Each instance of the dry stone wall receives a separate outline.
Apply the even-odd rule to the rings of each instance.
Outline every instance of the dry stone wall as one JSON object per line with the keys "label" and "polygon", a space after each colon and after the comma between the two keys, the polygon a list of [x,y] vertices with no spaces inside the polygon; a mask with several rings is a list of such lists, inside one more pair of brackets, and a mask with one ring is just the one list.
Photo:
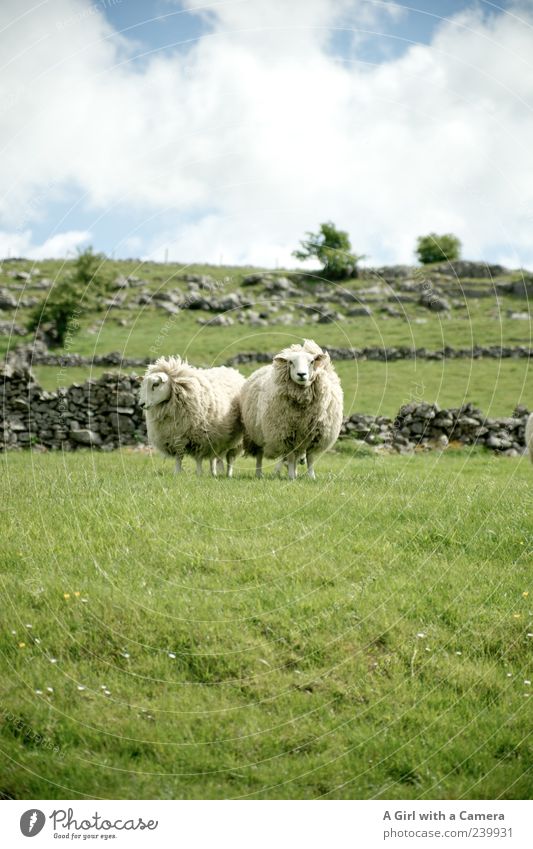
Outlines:
{"label": "dry stone wall", "polygon": [[[0,450],[35,448],[73,451],[83,446],[103,450],[112,450],[121,446],[146,443],[146,430],[142,411],[138,404],[137,393],[141,377],[134,374],[124,375],[108,372],[97,379],[48,392],[39,387],[26,363],[7,363],[0,371]],[[372,446],[382,446],[403,453],[418,448],[445,448],[448,444],[481,445],[500,454],[516,456],[524,451],[524,432],[528,411],[523,407],[517,408],[510,417],[489,418],[471,404],[444,410],[436,404],[413,402],[402,407],[395,418],[355,413],[344,421],[341,436],[360,440]]]}

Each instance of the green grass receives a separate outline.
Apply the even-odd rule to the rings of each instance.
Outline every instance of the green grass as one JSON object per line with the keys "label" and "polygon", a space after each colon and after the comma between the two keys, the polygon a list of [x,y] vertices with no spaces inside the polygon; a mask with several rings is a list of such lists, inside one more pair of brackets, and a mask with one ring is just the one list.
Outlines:
{"label": "green grass", "polygon": [[[531,368],[527,360],[477,360],[465,359],[442,362],[422,360],[398,361],[387,365],[373,361],[339,362],[335,364],[344,388],[346,413],[359,412],[395,416],[401,405],[413,400],[437,401],[443,407],[454,407],[471,400],[489,416],[508,416],[519,402],[531,406]],[[62,370],[56,366],[36,366],[33,373],[44,389],[52,390],[91,378],[96,379],[104,372],[112,370],[108,367],[75,367]],[[238,366],[246,376],[257,368],[257,364]]]}
{"label": "green grass", "polygon": [[[470,347],[474,344],[532,345],[532,322],[512,320],[507,315],[508,310],[528,311],[527,300],[507,296],[496,298],[491,281],[456,282],[448,280],[443,283],[449,296],[463,302],[464,309],[454,309],[449,317],[433,313],[416,304],[393,304],[401,313],[401,318],[392,318],[375,311],[371,317],[347,318],[338,324],[320,325],[309,323],[303,328],[297,321],[301,314],[297,311],[294,323],[256,329],[240,324],[225,328],[201,328],[197,318],[207,318],[209,313],[184,311],[175,318],[151,306],[97,312],[83,319],[81,333],[75,337],[69,351],[89,356],[116,350],[127,356],[146,356],[154,352],[161,355],[179,352],[201,365],[223,361],[233,354],[245,350],[274,351],[308,334],[328,346],[384,346],[407,345],[413,347],[442,348],[444,344],[456,347]],[[208,274],[221,283],[221,292],[227,293],[238,289],[245,275],[256,269],[242,267],[141,263],[133,261],[108,261],[114,275],[134,274],[145,280],[149,290],[181,289],[186,292],[187,284],[178,278],[187,273]],[[45,261],[38,264],[41,273],[54,281],[65,273],[72,262]],[[32,269],[31,261],[5,264],[0,270],[0,286],[22,285],[8,276],[8,271]],[[485,287],[493,296],[483,299],[463,298],[462,287]],[[22,341],[30,341],[30,337],[0,337],[0,354]],[[342,283],[342,287],[355,291],[372,286],[372,280],[353,280]],[[28,317],[28,309],[7,313],[18,324],[24,325]],[[314,282],[311,277],[304,286],[309,292],[302,300],[315,305]],[[253,299],[265,299],[261,305],[268,307],[272,302],[252,286],[246,290]],[[44,291],[31,289],[31,283],[24,294],[46,297]],[[98,320],[104,323],[98,332],[90,332]],[[129,327],[119,326],[117,319],[127,319]],[[139,289],[128,290],[127,297],[134,298]],[[288,300],[288,304],[299,302],[302,298]],[[330,283],[333,293],[338,285]],[[431,280],[431,268],[425,271]],[[518,276],[510,272],[509,279]],[[332,304],[337,311],[340,305]]]}
{"label": "green grass", "polygon": [[183,477],[174,477],[170,463],[139,452],[58,454],[12,453],[2,457],[2,590],[0,751],[3,758],[1,796],[22,798],[530,798],[533,791],[530,699],[532,610],[531,467],[524,460],[498,459],[480,451],[393,457],[354,453],[348,444],[318,463],[319,481],[253,480],[250,463],[240,460],[236,480],[195,479],[190,462]]}

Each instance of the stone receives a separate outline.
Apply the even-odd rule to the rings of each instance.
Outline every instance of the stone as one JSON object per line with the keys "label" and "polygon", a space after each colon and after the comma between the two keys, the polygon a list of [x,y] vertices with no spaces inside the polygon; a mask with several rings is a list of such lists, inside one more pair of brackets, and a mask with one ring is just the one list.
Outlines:
{"label": "stone", "polygon": [[91,430],[87,429],[73,430],[69,430],[69,437],[75,442],[82,445],[95,446],[99,446],[102,440],[99,434]]}
{"label": "stone", "polygon": [[424,292],[420,295],[419,303],[423,306],[435,312],[450,311],[451,307],[449,301],[445,298],[437,294],[432,289]]}

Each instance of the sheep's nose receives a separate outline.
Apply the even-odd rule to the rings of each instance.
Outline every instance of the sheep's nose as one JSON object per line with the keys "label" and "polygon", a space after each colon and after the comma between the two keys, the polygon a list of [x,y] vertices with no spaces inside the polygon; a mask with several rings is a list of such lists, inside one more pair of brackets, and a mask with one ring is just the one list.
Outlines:
{"label": "sheep's nose", "polygon": [[305,372],[298,372],[297,374],[300,379],[306,379],[307,377],[307,373]]}

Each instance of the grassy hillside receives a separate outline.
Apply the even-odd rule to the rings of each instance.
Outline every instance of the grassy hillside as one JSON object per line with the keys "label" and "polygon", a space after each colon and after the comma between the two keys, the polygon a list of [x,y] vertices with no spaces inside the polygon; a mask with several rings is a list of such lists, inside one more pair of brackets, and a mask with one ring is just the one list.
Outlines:
{"label": "grassy hillside", "polygon": [[531,469],[525,460],[499,460],[474,452],[388,457],[356,455],[346,446],[321,460],[318,481],[254,480],[249,463],[241,461],[234,481],[195,479],[190,462],[183,477],[173,477],[170,464],[142,453],[54,455],[18,453],[2,456],[1,497],[4,543],[0,553],[2,590],[0,746],[3,758],[1,795],[5,798],[429,798],[531,798],[533,790],[530,706],[532,607]]}
{"label": "grassy hillside", "polygon": [[[120,309],[105,307],[84,317],[81,332],[68,344],[68,352],[91,356],[117,351],[124,357],[152,357],[179,352],[197,365],[220,364],[242,351],[274,351],[307,335],[325,346],[384,347],[399,345],[439,349],[446,345],[468,348],[476,344],[533,345],[530,320],[518,320],[509,316],[514,313],[528,314],[528,298],[498,294],[493,280],[459,280],[433,275],[430,267],[423,273],[444,291],[453,307],[450,312],[434,313],[417,303],[415,295],[408,302],[395,301],[395,291],[403,297],[399,282],[386,287],[378,294],[371,292],[376,280],[360,279],[324,285],[311,276],[298,282],[299,297],[272,298],[261,285],[242,287],[244,276],[257,269],[227,267],[166,265],[128,261],[107,261],[112,279],[134,275],[138,280],[123,292],[125,300]],[[436,362],[420,360],[388,363],[368,362],[342,363],[338,366],[346,393],[346,412],[357,411],[393,415],[403,402],[416,398],[451,405],[473,400],[490,414],[508,415],[517,403],[533,404],[528,360],[471,360]],[[173,316],[154,304],[136,304],[140,292],[189,292],[186,274],[207,275],[215,282],[217,296],[240,292],[255,301],[254,311],[265,310],[270,316],[268,326],[255,327],[246,322],[246,310],[230,311],[235,323],[227,327],[200,326],[199,321],[211,318],[212,312],[182,310]],[[0,270],[0,285],[18,297],[46,298],[46,291],[38,287],[43,278],[55,281],[67,272],[73,262],[49,261],[36,263],[22,261],[5,263]],[[99,375],[104,369],[87,367],[66,370],[60,377],[56,367],[37,367],[36,374],[47,389]],[[372,310],[371,316],[349,316],[347,307],[335,300],[341,289],[364,298]],[[340,319],[329,324],[316,324],[308,308],[314,305],[339,312]],[[28,307],[4,313],[3,320],[12,319],[21,327],[28,320]],[[1,336],[0,353],[30,338]],[[30,281],[15,280],[13,274],[20,271],[33,272]],[[507,282],[520,278],[519,272],[510,272],[499,279]],[[254,366],[241,368],[249,374]]]}

